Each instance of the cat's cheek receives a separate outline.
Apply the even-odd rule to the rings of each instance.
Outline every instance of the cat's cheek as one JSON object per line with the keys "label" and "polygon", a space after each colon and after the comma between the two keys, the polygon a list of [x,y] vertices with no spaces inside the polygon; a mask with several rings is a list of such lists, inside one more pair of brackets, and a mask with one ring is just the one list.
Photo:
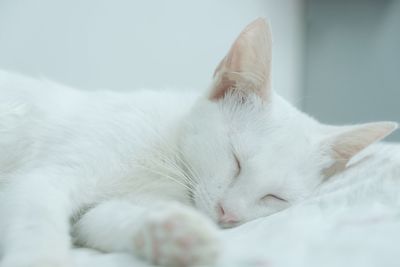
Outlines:
{"label": "cat's cheek", "polygon": [[218,218],[217,205],[215,202],[214,207],[212,202],[209,198],[204,196],[200,193],[202,191],[200,190],[199,189],[200,192],[195,192],[194,197],[194,205],[196,209],[197,210],[202,214],[207,217],[211,220],[216,224],[218,224]]}
{"label": "cat's cheek", "polygon": [[191,208],[177,204],[174,204],[169,206],[165,206],[164,210],[151,212],[144,219],[140,228],[134,235],[133,240],[133,245],[134,253],[140,257],[154,264],[165,266],[188,266],[207,265],[215,262],[219,253],[220,243],[217,237],[218,234],[216,226],[206,217]]}

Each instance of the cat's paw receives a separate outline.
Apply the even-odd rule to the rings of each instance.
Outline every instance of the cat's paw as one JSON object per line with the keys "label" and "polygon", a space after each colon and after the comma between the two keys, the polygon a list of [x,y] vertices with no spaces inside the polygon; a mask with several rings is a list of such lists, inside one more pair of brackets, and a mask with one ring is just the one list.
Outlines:
{"label": "cat's paw", "polygon": [[133,242],[135,253],[139,256],[154,264],[165,266],[184,267],[202,265],[208,265],[214,263],[218,255],[219,249],[219,241],[217,237],[217,228],[207,217],[188,207],[176,204],[162,207],[162,209],[149,212],[145,217],[139,230],[135,233]]}

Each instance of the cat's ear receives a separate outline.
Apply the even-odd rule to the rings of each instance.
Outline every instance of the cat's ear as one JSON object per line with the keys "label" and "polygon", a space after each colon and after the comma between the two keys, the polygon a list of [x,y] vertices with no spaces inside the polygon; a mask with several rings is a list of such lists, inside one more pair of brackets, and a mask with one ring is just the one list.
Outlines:
{"label": "cat's ear", "polygon": [[373,123],[368,123],[359,125],[338,127],[334,131],[335,133],[323,142],[328,144],[330,154],[334,160],[334,164],[324,171],[326,176],[330,176],[339,171],[345,169],[349,160],[358,153],[370,145],[384,138],[398,128],[398,124],[394,122],[375,122]]}
{"label": "cat's ear", "polygon": [[214,73],[214,80],[211,93],[209,99],[214,101],[223,98],[229,90],[239,90],[245,96],[252,92],[265,100],[268,98],[271,88],[271,33],[269,25],[261,17],[247,26],[236,39],[225,58],[221,61]]}

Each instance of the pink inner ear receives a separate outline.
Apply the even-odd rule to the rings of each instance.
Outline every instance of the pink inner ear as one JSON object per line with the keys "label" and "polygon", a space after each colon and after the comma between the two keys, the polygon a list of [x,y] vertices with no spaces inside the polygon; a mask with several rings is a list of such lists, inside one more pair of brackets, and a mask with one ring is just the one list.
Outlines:
{"label": "pink inner ear", "polygon": [[223,98],[228,91],[236,87],[235,83],[236,82],[231,80],[227,77],[222,76],[220,79],[219,84],[219,86],[214,89],[211,94],[209,98],[211,100],[217,100]]}
{"label": "pink inner ear", "polygon": [[233,78],[229,77],[228,73],[234,71],[240,73],[241,63],[240,59],[241,57],[240,38],[243,34],[242,32],[241,34],[232,46],[228,54],[225,56],[216,69],[213,76],[214,78],[219,79],[217,88],[216,86],[210,95],[210,99],[215,100],[223,98],[226,93],[230,90],[237,87],[237,80]]}
{"label": "pink inner ear", "polygon": [[257,19],[243,30],[232,46],[229,52],[219,64],[214,73],[214,83],[212,91],[210,95],[210,100],[217,100],[223,97],[230,90],[239,88],[245,94],[254,93],[264,99],[266,99],[270,88],[270,70],[271,48],[271,40],[269,28],[263,19]]}
{"label": "pink inner ear", "polygon": [[397,124],[392,122],[375,122],[373,123],[368,123],[360,125],[356,125],[351,127],[340,134],[336,138],[333,144],[332,149],[337,158],[348,161],[352,157],[368,146],[375,142],[379,141],[385,137],[397,128]]}
{"label": "pink inner ear", "polygon": [[373,123],[368,123],[360,125],[348,126],[343,127],[339,134],[335,134],[332,139],[327,142],[332,143],[331,150],[332,156],[335,161],[331,166],[323,171],[326,177],[332,176],[334,174],[345,169],[347,164],[351,158],[373,143],[381,140],[397,128],[397,123],[391,122],[377,122]]}

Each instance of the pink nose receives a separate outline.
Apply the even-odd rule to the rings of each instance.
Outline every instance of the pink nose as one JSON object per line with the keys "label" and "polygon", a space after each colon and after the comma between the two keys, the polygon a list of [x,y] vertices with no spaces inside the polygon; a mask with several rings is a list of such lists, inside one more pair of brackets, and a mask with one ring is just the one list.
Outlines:
{"label": "pink nose", "polygon": [[238,218],[232,213],[227,211],[220,202],[217,205],[218,219],[219,223],[226,224],[235,224],[239,222]]}

